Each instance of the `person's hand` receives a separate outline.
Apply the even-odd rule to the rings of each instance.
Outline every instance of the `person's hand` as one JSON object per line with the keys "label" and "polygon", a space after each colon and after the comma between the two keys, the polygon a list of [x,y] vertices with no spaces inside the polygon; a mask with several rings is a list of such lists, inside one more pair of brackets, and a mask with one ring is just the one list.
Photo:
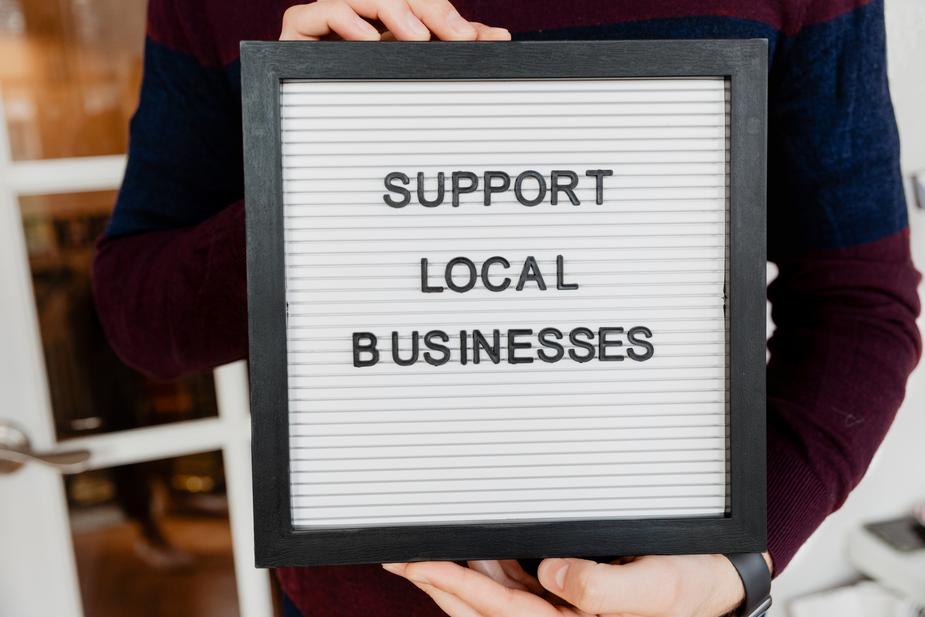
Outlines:
{"label": "person's hand", "polygon": [[425,592],[451,617],[719,617],[733,611],[744,599],[744,588],[732,564],[722,555],[692,555],[688,556],[648,556],[619,563],[605,564],[579,559],[546,559],[539,565],[538,580],[525,573],[516,561],[469,562],[469,569],[450,562],[424,562],[405,564],[383,564],[384,569],[406,578]]}
{"label": "person's hand", "polygon": [[[284,14],[280,40],[316,40],[333,37],[354,41],[376,41],[390,39],[409,41],[425,41],[430,39],[432,34],[441,40],[452,41],[497,40],[510,40],[510,34],[506,29],[493,27],[464,19],[448,0],[319,0],[312,3],[292,6]],[[371,22],[382,24],[386,31],[381,32]]]}

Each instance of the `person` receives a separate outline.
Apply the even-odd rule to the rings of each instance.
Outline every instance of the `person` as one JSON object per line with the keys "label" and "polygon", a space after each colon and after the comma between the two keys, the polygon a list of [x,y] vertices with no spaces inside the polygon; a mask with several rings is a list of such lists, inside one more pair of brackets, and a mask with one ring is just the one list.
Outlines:
{"label": "person", "polygon": [[[240,40],[344,38],[350,40],[501,40],[614,39],[766,38],[769,43],[768,247],[779,274],[767,290],[776,329],[768,344],[768,560],[778,575],[815,528],[843,502],[863,475],[903,399],[906,379],[919,358],[917,273],[912,264],[895,123],[886,79],[883,0],[754,0],[555,1],[431,0],[322,0],[305,6],[290,2],[151,0],[140,103],[132,122],[128,164],[116,207],[94,264],[94,285],[99,314],[114,348],[127,364],[166,380],[245,357],[247,351],[239,47]],[[717,555],[647,556],[604,565],[578,559],[545,560],[534,579],[516,562],[387,564],[398,577],[377,566],[325,567],[279,570],[278,575],[287,598],[306,616],[398,615],[416,617],[448,613],[456,617],[611,614],[715,617],[737,607],[743,587],[729,561]]]}

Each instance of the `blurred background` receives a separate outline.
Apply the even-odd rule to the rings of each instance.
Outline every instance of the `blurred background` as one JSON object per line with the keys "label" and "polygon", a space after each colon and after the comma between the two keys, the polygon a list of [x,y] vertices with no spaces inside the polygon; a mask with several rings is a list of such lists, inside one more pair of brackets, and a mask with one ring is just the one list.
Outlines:
{"label": "blurred background", "polygon": [[[136,105],[141,72],[146,0],[0,0],[0,393],[0,439],[22,444],[26,435],[35,451],[92,451],[90,470],[67,476],[46,465],[31,464],[0,477],[0,613],[3,617],[214,616],[264,617],[273,614],[271,582],[265,571],[253,569],[252,551],[246,373],[242,364],[175,383],[154,382],[121,365],[106,344],[93,310],[89,279],[94,240],[104,229],[123,171],[129,119]],[[904,516],[925,496],[925,412],[925,373],[921,368],[912,378],[906,403],[866,478],[841,511],[825,523],[776,583],[774,616],[913,614],[908,585],[925,587],[925,551],[914,546],[892,548],[861,528],[867,523]],[[890,75],[902,141],[914,247],[920,270],[925,262],[925,215],[916,206],[916,195],[925,198],[925,185],[916,185],[915,172],[925,171],[925,13],[924,0],[887,0]],[[882,583],[845,586],[871,576]],[[16,466],[0,461],[0,475]]]}
{"label": "blurred background", "polygon": [[34,451],[88,450],[93,453],[90,469],[70,476],[33,464],[0,479],[0,613],[3,617],[62,616],[272,616],[270,578],[265,571],[253,569],[246,387],[244,366],[228,367],[218,376],[204,375],[173,383],[154,382],[122,365],[106,343],[93,309],[89,275],[95,240],[105,228],[121,178],[130,117],[136,108],[141,72],[147,0],[0,0],[0,289],[0,393],[0,438],[12,423],[30,437]]}

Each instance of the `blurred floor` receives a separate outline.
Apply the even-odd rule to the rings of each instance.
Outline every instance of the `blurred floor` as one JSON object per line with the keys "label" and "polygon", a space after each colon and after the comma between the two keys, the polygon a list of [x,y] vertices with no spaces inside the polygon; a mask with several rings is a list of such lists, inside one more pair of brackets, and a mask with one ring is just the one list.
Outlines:
{"label": "blurred floor", "polygon": [[74,532],[74,540],[85,615],[91,617],[232,617],[239,615],[234,575],[231,539],[227,518],[195,517],[171,515],[162,520],[163,529],[174,547],[190,554],[193,558],[192,564],[182,568],[161,568],[152,566],[138,555],[136,547],[140,537],[136,526],[129,522],[117,522],[89,531]]}

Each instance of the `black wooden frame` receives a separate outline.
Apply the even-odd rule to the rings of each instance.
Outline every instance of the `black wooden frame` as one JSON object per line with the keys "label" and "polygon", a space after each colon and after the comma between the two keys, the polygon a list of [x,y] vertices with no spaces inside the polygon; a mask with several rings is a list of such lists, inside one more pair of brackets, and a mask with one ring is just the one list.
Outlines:
{"label": "black wooden frame", "polygon": [[[701,40],[472,43],[241,42],[245,166],[253,473],[256,562],[260,567],[426,560],[451,560],[561,556],[749,552],[766,550],[765,403],[766,122],[767,48],[766,40]],[[730,238],[727,307],[730,353],[729,506],[724,517],[443,524],[297,530],[291,525],[285,287],[279,90],[281,79],[345,80],[514,79],[724,76],[731,84]]]}

